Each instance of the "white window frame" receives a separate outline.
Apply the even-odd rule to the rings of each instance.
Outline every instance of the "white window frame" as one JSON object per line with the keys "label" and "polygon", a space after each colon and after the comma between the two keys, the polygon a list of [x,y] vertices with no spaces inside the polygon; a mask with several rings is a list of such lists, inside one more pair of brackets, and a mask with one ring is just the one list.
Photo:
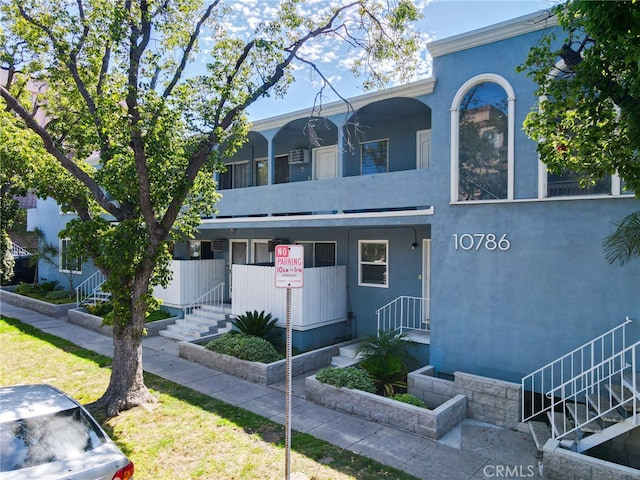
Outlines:
{"label": "white window frame", "polygon": [[[358,241],[358,286],[381,288],[389,288],[389,240],[378,240],[366,239]],[[362,262],[362,245],[365,244],[373,244],[371,243],[383,244],[385,245],[386,257],[384,262]],[[373,283],[365,283],[362,278],[362,266],[365,265],[385,265],[385,284]]]}
{"label": "white window frame", "polygon": [[[432,134],[432,129],[425,129],[416,131],[416,169],[429,169],[430,165]],[[423,136],[429,143],[427,158],[423,158],[421,151],[421,140],[423,140]]]}
{"label": "white window frame", "polygon": [[[386,142],[387,147],[386,148],[386,172],[378,172],[373,174],[389,173],[389,157],[390,143],[389,138],[381,138],[379,139],[375,139],[373,140],[360,142],[360,175],[363,176],[363,154],[362,150],[363,146],[369,143],[380,142]],[[365,175],[370,175],[369,173]]]}
{"label": "white window frame", "polygon": [[[79,270],[70,270],[63,267],[63,256],[69,257],[68,255],[62,252],[67,250],[67,247],[70,242],[70,238],[59,238],[59,272],[65,273],[78,274],[82,274],[82,261],[78,256],[77,261],[78,259]],[[69,264],[69,261],[66,261],[67,265]]]}
{"label": "white window frame", "polygon": [[[474,204],[485,203],[505,202],[514,200],[514,150],[515,128],[515,91],[509,82],[502,76],[490,73],[485,73],[471,78],[460,87],[453,100],[451,108],[451,161],[451,203],[470,203]],[[459,192],[459,105],[469,89],[478,84],[487,82],[495,83],[502,87],[506,92],[508,103],[508,121],[507,178],[507,198],[495,200],[476,200],[462,201],[458,200]]]}
{"label": "white window frame", "polygon": [[[257,186],[264,186],[269,184],[269,166],[268,157],[260,157],[262,158],[257,158],[254,160],[255,174],[255,181],[254,185]],[[260,162],[264,162],[266,166],[267,172],[266,179],[266,183],[262,184],[259,184],[258,181],[259,176],[258,173],[258,163]]]}

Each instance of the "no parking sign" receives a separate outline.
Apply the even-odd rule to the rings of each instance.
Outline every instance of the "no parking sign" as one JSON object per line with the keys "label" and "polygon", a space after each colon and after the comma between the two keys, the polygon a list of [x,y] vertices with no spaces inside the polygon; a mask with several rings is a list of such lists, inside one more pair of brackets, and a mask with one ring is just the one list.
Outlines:
{"label": "no parking sign", "polygon": [[303,288],[304,264],[304,247],[301,245],[277,245],[275,248],[275,286],[278,288]]}

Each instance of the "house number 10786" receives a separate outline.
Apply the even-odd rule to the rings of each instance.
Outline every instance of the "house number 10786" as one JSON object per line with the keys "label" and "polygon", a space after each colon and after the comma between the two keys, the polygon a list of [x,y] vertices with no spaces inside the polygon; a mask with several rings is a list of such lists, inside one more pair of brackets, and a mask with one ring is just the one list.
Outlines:
{"label": "house number 10786", "polygon": [[467,233],[463,234],[453,234],[454,244],[455,250],[461,249],[464,250],[479,250],[483,248],[490,251],[498,250],[505,251],[510,249],[511,244],[507,237],[506,233],[499,238],[496,234],[490,233],[480,233],[472,234]]}

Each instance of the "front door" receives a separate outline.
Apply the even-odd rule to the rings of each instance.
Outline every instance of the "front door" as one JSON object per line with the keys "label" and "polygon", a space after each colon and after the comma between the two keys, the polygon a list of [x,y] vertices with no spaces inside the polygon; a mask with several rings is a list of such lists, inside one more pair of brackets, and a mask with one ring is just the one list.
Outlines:
{"label": "front door", "polygon": [[337,147],[333,146],[317,148],[313,149],[313,157],[314,179],[318,180],[330,178],[336,178],[337,174]]}
{"label": "front door", "polygon": [[232,292],[232,273],[234,264],[246,265],[248,262],[248,240],[230,240],[230,258],[229,281],[229,293],[230,299]]}

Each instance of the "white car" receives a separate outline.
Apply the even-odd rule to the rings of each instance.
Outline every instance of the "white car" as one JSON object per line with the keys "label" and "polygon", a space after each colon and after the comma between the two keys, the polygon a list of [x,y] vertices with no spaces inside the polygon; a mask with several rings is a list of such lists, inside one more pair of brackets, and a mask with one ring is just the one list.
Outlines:
{"label": "white car", "polygon": [[76,401],[61,391],[49,385],[20,385],[0,388],[0,480],[133,480],[134,466],[107,435],[91,415]]}

